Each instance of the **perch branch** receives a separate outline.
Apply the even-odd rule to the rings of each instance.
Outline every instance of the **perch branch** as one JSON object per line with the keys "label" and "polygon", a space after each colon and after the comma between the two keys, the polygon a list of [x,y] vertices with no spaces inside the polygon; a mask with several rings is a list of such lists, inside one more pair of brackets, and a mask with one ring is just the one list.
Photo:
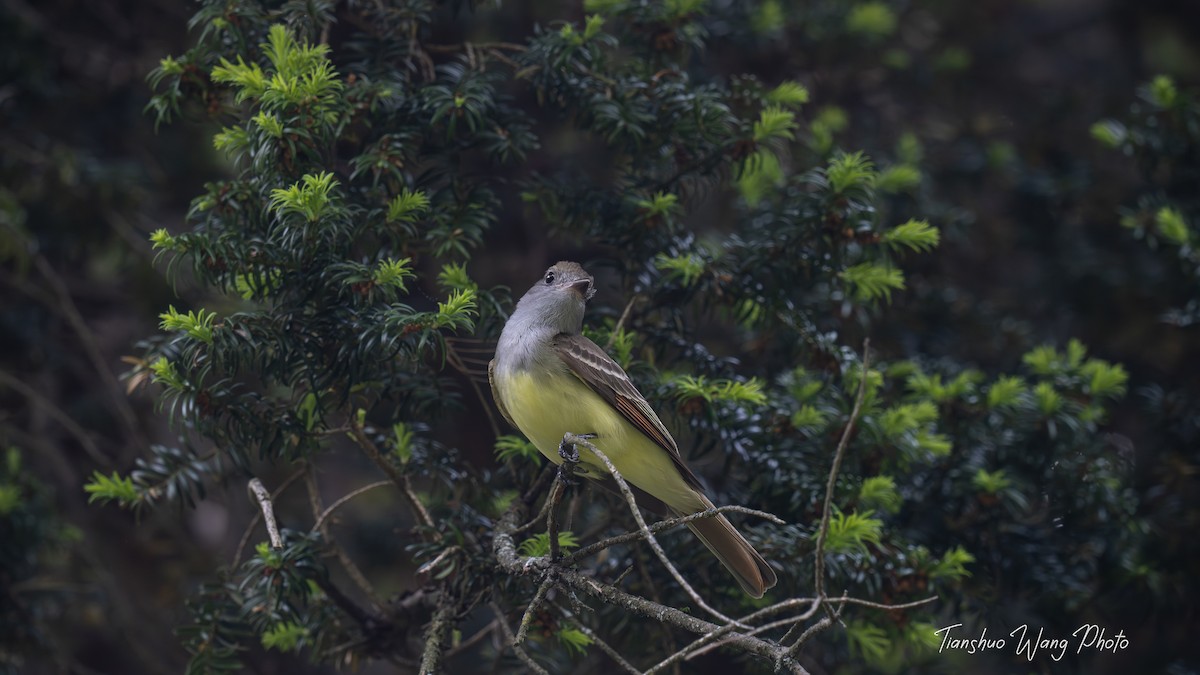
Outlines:
{"label": "perch branch", "polygon": [[582,445],[590,451],[603,462],[618,485],[637,523],[647,542],[678,584],[682,587],[695,604],[713,616],[728,623],[737,623],[706,603],[684,578],[667,556],[643,518],[632,491],[611,460],[584,437],[569,433],[564,436],[564,443],[572,445]]}

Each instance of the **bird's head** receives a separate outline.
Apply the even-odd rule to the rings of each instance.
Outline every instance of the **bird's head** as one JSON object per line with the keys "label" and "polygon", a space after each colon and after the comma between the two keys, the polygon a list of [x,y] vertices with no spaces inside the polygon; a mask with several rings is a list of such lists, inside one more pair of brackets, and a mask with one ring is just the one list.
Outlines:
{"label": "bird's head", "polygon": [[542,319],[544,324],[563,332],[578,333],[581,329],[586,302],[595,294],[594,279],[576,262],[560,261],[547,269],[542,276],[526,293],[518,303],[518,311],[527,312]]}

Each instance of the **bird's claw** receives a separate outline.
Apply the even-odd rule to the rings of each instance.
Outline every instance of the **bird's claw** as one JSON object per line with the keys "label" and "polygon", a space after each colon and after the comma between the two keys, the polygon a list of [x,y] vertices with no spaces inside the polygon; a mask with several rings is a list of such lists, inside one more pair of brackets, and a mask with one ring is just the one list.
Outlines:
{"label": "bird's claw", "polygon": [[596,434],[592,433],[582,434],[568,434],[564,435],[559,447],[559,454],[563,461],[559,466],[559,477],[564,483],[573,484],[575,474],[582,471],[578,467],[580,456],[574,440],[590,440],[596,438]]}

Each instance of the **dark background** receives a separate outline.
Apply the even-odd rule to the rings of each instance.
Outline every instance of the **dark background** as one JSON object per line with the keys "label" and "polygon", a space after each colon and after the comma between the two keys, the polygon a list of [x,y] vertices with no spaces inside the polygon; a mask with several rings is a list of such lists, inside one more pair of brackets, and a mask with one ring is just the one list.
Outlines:
{"label": "dark background", "polygon": [[[1196,615],[1200,505],[1197,476],[1200,341],[1194,328],[1167,325],[1161,315],[1197,296],[1197,283],[1172,256],[1140,243],[1118,224],[1118,212],[1139,194],[1142,178],[1133,161],[1094,142],[1087,129],[1099,118],[1125,115],[1137,87],[1161,72],[1173,75],[1182,88],[1200,81],[1200,2],[986,1],[900,3],[898,37],[918,58],[901,74],[881,65],[881,53],[821,37],[819,3],[798,5],[811,14],[798,26],[759,38],[749,50],[740,25],[711,25],[707,51],[694,56],[716,73],[757,72],[765,81],[798,78],[813,92],[812,108],[837,103],[853,120],[838,144],[886,157],[904,132],[914,132],[924,143],[924,185],[904,206],[944,228],[941,248],[909,267],[909,286],[874,323],[873,344],[887,357],[949,357],[991,371],[1011,369],[1031,346],[1079,337],[1095,355],[1126,366],[1132,386],[1108,425],[1113,446],[1132,452],[1141,513],[1155,533],[1159,585],[1154,594],[1128,592],[1114,577],[1096,603],[1126,611],[1113,620],[1137,635],[1129,651],[1099,666],[1120,673],[1144,660],[1196,665],[1200,622]],[[228,171],[209,144],[214,124],[199,113],[158,129],[143,109],[151,94],[144,77],[163,57],[186,49],[192,4],[175,0],[1,1],[0,16],[0,445],[17,448],[34,481],[24,495],[40,518],[4,542],[0,585],[7,625],[24,625],[26,632],[0,639],[0,658],[13,644],[42,645],[49,654],[27,666],[76,672],[177,672],[185,658],[170,630],[183,613],[182,600],[222,561],[228,561],[252,512],[239,487],[220,488],[195,511],[129,512],[88,506],[81,486],[94,469],[126,471],[146,444],[169,436],[147,393],[127,395],[120,379],[138,340],[156,331],[157,315],[189,287],[173,287],[152,260],[147,233],[177,227],[202,185]],[[525,287],[528,273],[571,249],[544,236],[544,224],[528,220],[510,195],[507,213],[491,231],[473,274],[480,283]],[[482,31],[520,41],[535,22],[580,18],[582,9],[506,3],[471,13],[443,8],[449,35]],[[557,148],[546,138],[544,163],[571,157],[602,164],[586,147]],[[722,214],[696,209],[696,228],[718,227]],[[288,672],[289,664],[264,658],[258,672]],[[1166,403],[1167,418],[1147,413],[1150,400]],[[387,508],[385,500],[361,508]]]}

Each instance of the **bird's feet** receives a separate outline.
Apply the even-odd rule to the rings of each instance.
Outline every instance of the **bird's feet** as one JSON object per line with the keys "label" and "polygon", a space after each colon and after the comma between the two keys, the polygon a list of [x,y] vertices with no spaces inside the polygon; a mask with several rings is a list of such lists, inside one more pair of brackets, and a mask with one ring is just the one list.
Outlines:
{"label": "bird's feet", "polygon": [[559,445],[559,454],[563,461],[559,466],[559,478],[569,484],[574,483],[573,475],[585,471],[578,467],[580,460],[579,452],[575,441],[582,440],[590,440],[597,437],[595,433],[577,434],[566,433]]}

